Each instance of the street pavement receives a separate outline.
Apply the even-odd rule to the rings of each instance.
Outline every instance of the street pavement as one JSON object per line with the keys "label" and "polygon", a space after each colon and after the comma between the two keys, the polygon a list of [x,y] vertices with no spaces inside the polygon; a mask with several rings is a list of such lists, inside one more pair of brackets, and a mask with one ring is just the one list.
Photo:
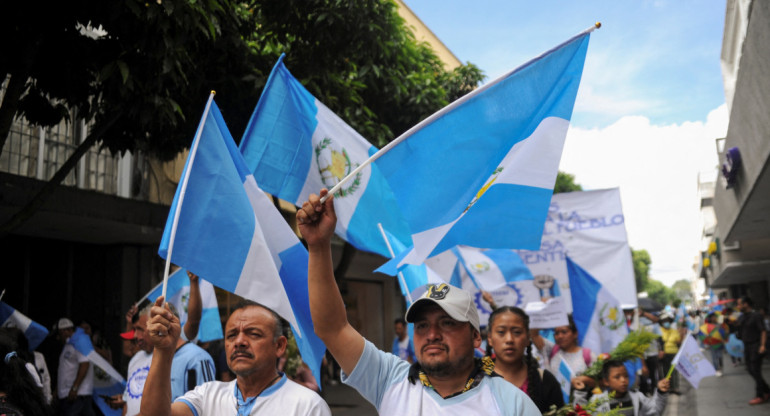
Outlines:
{"label": "street pavement", "polygon": [[[770,401],[760,405],[749,405],[748,401],[754,398],[755,389],[753,380],[747,371],[744,364],[734,367],[729,357],[725,354],[725,363],[722,377],[709,377],[702,380],[697,390],[680,377],[681,395],[670,395],[664,416],[747,416],[770,415]],[[770,358],[766,357],[763,363],[763,375],[765,380],[770,382]]]}
{"label": "street pavement", "polygon": [[[753,406],[749,405],[748,401],[754,397],[754,382],[746,370],[745,365],[733,366],[729,357],[725,355],[725,366],[722,377],[709,377],[702,380],[698,389],[695,389],[680,376],[680,395],[669,394],[667,406],[663,416],[756,416],[763,415],[770,416],[770,402]],[[339,382],[335,385],[324,383],[322,395],[329,405],[333,416],[373,416],[377,415],[376,409],[352,388]],[[766,381],[770,382],[770,358],[765,358],[763,365],[763,374]]]}

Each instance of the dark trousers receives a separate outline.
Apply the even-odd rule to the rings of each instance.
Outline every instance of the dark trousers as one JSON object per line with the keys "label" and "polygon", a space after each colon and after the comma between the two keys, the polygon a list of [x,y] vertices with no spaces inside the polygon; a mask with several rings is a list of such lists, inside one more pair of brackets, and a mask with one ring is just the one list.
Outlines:
{"label": "dark trousers", "polygon": [[645,358],[645,363],[649,372],[647,377],[642,376],[640,383],[640,389],[644,394],[651,395],[654,393],[657,383],[661,376],[660,375],[659,360],[657,356],[651,356]]}
{"label": "dark trousers", "polygon": [[62,416],[95,416],[93,405],[93,399],[91,395],[81,395],[72,401],[66,399],[60,399],[59,404],[59,414]]}
{"label": "dark trousers", "polygon": [[[672,363],[673,359],[677,354],[665,354],[663,358],[660,360],[661,364],[661,373],[660,377],[663,378],[667,375]],[[678,376],[678,371],[674,370],[670,379],[670,392],[678,392],[679,387]]]}
{"label": "dark trousers", "polygon": [[761,369],[762,365],[763,355],[759,354],[759,342],[755,342],[757,343],[745,344],[744,349],[744,356],[746,363],[747,369],[749,373],[755,381],[756,397],[762,397],[763,395],[770,394],[770,388],[763,378]]}

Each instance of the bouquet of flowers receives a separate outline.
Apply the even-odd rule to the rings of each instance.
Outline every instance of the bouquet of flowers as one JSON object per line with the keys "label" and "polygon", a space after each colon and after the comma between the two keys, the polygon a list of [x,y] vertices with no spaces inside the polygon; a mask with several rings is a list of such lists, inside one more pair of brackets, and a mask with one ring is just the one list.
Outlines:
{"label": "bouquet of flowers", "polygon": [[543,416],[622,416],[620,409],[614,409],[607,412],[598,412],[597,410],[600,405],[610,400],[609,396],[601,399],[590,402],[583,406],[576,404],[575,405],[569,403],[559,408],[554,405],[551,406],[551,409],[544,413]]}

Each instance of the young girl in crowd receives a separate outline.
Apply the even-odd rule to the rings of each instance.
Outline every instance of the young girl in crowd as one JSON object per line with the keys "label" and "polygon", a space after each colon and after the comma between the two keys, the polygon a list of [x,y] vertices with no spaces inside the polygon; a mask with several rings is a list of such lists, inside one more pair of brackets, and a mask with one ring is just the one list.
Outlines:
{"label": "young girl in crowd", "polygon": [[555,344],[544,338],[536,331],[532,331],[532,340],[546,363],[546,368],[553,373],[559,371],[558,367],[563,359],[570,368],[575,376],[581,375],[596,359],[596,354],[589,349],[578,346],[578,332],[572,316],[568,314],[568,325],[554,328],[554,336]]}
{"label": "young girl in crowd", "polygon": [[559,407],[564,406],[563,398],[559,383],[550,372],[538,368],[536,360],[532,357],[529,333],[529,317],[524,311],[516,307],[505,306],[495,309],[489,317],[487,343],[487,355],[495,358],[495,372],[528,394],[541,412],[547,412],[553,404]]}

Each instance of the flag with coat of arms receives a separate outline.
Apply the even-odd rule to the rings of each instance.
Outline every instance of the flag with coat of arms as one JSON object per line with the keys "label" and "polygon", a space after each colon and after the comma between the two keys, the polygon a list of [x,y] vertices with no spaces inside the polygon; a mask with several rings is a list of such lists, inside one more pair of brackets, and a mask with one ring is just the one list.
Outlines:
{"label": "flag with coat of arms", "polygon": [[566,261],[573,306],[573,318],[578,331],[578,344],[595,352],[610,353],[628,334],[628,328],[620,302],[599,282],[567,256]]}
{"label": "flag with coat of arms", "polygon": [[[331,188],[378,150],[314,96],[291,74],[284,64],[282,54],[273,68],[241,141],[240,148],[247,166],[252,172],[261,189],[299,207],[307,200],[310,194],[318,194],[321,188]],[[395,238],[405,244],[410,242],[408,225],[402,216],[389,185],[376,165],[368,165],[334,194],[335,211],[337,215],[336,234],[358,249],[376,253],[389,258],[390,254],[378,228],[378,222]]]}

